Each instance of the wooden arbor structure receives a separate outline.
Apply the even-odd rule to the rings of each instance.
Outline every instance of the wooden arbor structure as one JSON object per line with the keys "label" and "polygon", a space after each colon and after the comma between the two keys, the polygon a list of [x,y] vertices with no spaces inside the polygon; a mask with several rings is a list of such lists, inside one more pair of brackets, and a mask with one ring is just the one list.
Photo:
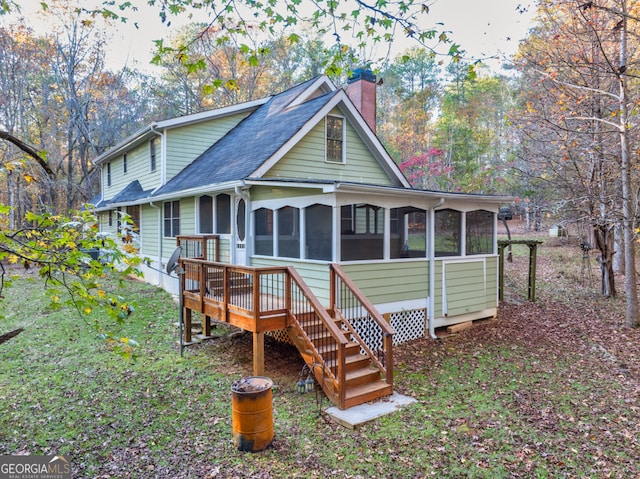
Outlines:
{"label": "wooden arbor structure", "polygon": [[510,245],[526,245],[529,249],[529,261],[528,276],[527,299],[532,302],[535,302],[536,288],[535,289],[536,275],[537,251],[538,245],[542,244],[542,241],[532,240],[498,240],[499,258],[499,300],[504,301],[504,249]]}

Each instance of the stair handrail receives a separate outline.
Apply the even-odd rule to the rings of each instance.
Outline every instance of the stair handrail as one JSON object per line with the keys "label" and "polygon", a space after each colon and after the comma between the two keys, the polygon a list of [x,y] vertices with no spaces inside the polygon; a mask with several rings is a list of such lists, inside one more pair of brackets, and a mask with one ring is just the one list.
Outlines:
{"label": "stair handrail", "polygon": [[[385,372],[385,381],[392,386],[393,382],[393,352],[392,348],[394,331],[392,327],[380,314],[375,307],[355,283],[338,264],[332,263],[329,264],[330,272],[330,302],[331,308],[334,312],[339,310],[336,299],[336,276],[340,279],[354,295],[372,319],[376,322],[383,332],[383,344],[385,356],[384,366],[380,362],[356,332],[354,337],[368,354],[372,361]],[[351,332],[354,328],[349,321],[344,321]]]}
{"label": "stair handrail", "polygon": [[[323,368],[324,373],[326,373],[336,381],[340,404],[344,404],[346,397],[346,389],[344,386],[346,383],[345,358],[345,348],[349,341],[346,337],[343,330],[338,327],[314,294],[294,267],[288,266],[287,269],[289,277],[298,287],[313,309],[315,314],[320,318],[325,326],[336,342],[338,347],[337,352],[337,377],[332,373],[330,368]],[[325,364],[324,358],[310,339],[302,326],[292,313],[292,319],[296,324],[299,330],[304,334],[307,345],[311,346],[311,351],[314,357],[314,362],[321,364]]]}
{"label": "stair handrail", "polygon": [[364,340],[361,337],[350,322],[347,320],[339,309],[335,309],[334,312],[339,318],[345,326],[354,339],[364,351],[366,356],[382,371],[386,373],[386,367],[371,350]]}

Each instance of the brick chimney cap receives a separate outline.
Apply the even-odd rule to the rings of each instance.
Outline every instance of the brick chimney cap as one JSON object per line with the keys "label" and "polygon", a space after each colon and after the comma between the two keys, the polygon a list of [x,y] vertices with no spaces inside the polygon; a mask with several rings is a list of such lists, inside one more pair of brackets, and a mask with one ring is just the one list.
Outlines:
{"label": "brick chimney cap", "polygon": [[358,68],[353,71],[351,75],[347,81],[349,84],[360,80],[364,80],[369,81],[375,83],[376,81],[376,77],[374,73],[370,69],[366,68]]}

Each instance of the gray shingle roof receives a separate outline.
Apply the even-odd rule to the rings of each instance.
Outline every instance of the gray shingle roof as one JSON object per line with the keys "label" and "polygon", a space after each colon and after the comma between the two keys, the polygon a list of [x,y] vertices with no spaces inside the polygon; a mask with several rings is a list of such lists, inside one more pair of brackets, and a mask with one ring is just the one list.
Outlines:
{"label": "gray shingle roof", "polygon": [[315,97],[303,103],[287,108],[316,78],[274,96],[251,114],[152,195],[156,196],[177,193],[181,191],[221,183],[244,179],[248,177],[266,161],[270,159],[282,146],[304,127],[311,118],[323,108],[339,90]]}
{"label": "gray shingle roof", "polygon": [[122,190],[109,201],[114,203],[121,202],[132,202],[146,197],[150,195],[150,190],[143,190],[142,186],[138,180],[135,180],[130,183]]}

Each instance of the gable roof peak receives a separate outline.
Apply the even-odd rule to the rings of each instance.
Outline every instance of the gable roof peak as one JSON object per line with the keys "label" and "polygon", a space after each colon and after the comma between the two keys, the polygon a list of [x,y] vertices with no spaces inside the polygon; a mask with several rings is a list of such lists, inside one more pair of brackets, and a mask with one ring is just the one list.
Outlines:
{"label": "gable roof peak", "polygon": [[297,86],[301,87],[301,93],[297,95],[295,99],[288,104],[285,108],[291,108],[304,103],[309,100],[328,93],[335,91],[337,88],[333,82],[325,75],[319,75],[304,83]]}

